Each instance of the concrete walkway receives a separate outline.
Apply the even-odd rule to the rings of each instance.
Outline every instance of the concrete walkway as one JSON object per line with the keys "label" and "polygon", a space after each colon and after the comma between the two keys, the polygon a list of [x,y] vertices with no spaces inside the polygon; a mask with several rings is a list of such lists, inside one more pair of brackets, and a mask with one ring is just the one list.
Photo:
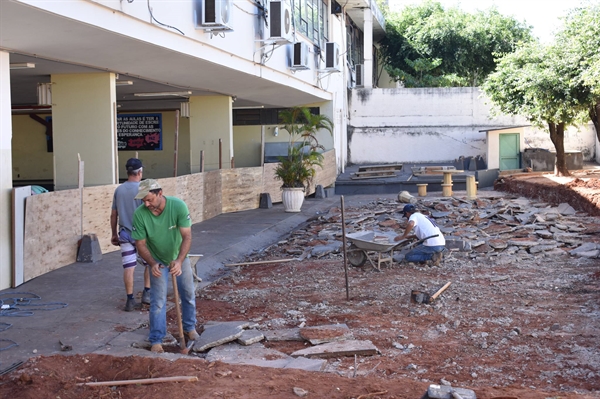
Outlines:
{"label": "concrete walkway", "polygon": [[[74,263],[33,279],[16,288],[0,291],[0,301],[9,298],[29,298],[36,294],[40,299],[30,301],[31,306],[18,306],[24,310],[33,309],[28,317],[0,316],[0,370],[4,370],[14,363],[39,355],[101,353],[116,355],[131,355],[154,356],[148,350],[131,348],[131,333],[137,333],[143,339],[147,333],[148,311],[124,312],[125,296],[122,279],[122,270],[119,250],[104,255],[101,261],[94,263]],[[254,250],[259,250],[273,243],[310,218],[340,204],[340,196],[324,199],[313,199],[307,198],[300,213],[285,213],[282,204],[275,204],[271,209],[261,209],[225,214],[193,225],[192,232],[193,240],[190,254],[203,254],[196,266],[197,273],[203,280],[199,287],[205,286],[227,272],[223,267],[223,263],[235,263]],[[139,294],[143,287],[143,271],[141,267],[136,267],[134,291]],[[71,351],[62,351],[59,341],[72,347]],[[44,307],[59,307],[54,310],[40,310]],[[13,341],[18,345],[5,350],[1,349],[11,346]],[[41,303],[54,305],[41,306]],[[180,356],[167,354],[161,356]]]}

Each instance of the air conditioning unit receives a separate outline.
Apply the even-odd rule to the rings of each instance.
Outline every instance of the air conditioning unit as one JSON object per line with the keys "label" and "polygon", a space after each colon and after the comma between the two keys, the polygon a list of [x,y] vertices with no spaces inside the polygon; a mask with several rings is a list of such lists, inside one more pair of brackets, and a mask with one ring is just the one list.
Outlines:
{"label": "air conditioning unit", "polygon": [[339,45],[334,42],[326,42],[325,45],[325,69],[330,70],[339,71],[339,64],[340,54]]}
{"label": "air conditioning unit", "polygon": [[355,82],[355,86],[358,87],[363,87],[364,85],[364,65],[362,64],[358,64],[356,65],[355,66],[355,75],[356,77]]}
{"label": "air conditioning unit", "polygon": [[308,45],[304,42],[296,42],[292,43],[292,47],[290,64],[290,68],[294,70],[302,70],[309,69],[308,64]]}
{"label": "air conditioning unit", "polygon": [[269,39],[281,42],[293,42],[292,17],[292,13],[290,5],[284,1],[271,1],[269,4],[269,23],[270,35]]}
{"label": "air conditioning unit", "polygon": [[196,10],[196,25],[203,27],[213,28],[217,27],[230,28],[230,23],[232,8],[232,0],[195,0]]}

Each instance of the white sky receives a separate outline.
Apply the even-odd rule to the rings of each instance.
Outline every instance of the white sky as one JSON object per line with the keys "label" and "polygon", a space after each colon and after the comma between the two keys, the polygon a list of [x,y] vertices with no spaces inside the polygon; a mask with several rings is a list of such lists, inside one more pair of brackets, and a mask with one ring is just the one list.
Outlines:
{"label": "white sky", "polygon": [[[479,10],[486,10],[495,5],[501,14],[515,17],[518,21],[526,21],[527,24],[533,26],[533,32],[543,43],[547,43],[551,41],[553,37],[553,32],[562,25],[559,17],[566,15],[568,10],[585,4],[588,2],[595,3],[599,0],[436,0],[446,8],[457,6],[467,12],[473,12]],[[391,10],[400,11],[406,4],[419,4],[422,0],[388,0]]]}

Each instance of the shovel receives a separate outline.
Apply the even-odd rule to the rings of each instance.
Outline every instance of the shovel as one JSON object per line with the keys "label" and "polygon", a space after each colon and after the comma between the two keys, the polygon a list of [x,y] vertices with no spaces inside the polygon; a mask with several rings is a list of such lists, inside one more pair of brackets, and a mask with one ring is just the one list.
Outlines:
{"label": "shovel", "polygon": [[433,384],[428,387],[427,393],[421,399],[476,399],[476,395],[474,391],[468,389],[458,388],[454,388],[450,386],[437,385]]}
{"label": "shovel", "polygon": [[432,295],[429,294],[429,293],[417,290],[411,290],[411,302],[415,303],[428,304],[432,303],[433,301],[451,285],[451,282],[447,282],[446,284]]}
{"label": "shovel", "polygon": [[180,354],[188,354],[190,350],[194,343],[194,341],[190,341],[190,342],[186,347],[185,339],[182,322],[182,314],[181,312],[179,296],[177,284],[176,277],[175,275],[171,275],[172,277],[174,297],[178,324],[179,332]]}

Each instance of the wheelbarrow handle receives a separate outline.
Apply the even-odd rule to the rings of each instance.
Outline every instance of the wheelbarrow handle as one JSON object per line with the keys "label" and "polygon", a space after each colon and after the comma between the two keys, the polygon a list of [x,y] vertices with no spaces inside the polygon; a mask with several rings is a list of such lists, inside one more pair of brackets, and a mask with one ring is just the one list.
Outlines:
{"label": "wheelbarrow handle", "polygon": [[408,247],[419,245],[425,241],[431,238],[434,238],[439,236],[439,234],[435,234],[414,242],[411,242],[405,241],[398,243],[395,247],[394,245],[394,249],[398,249],[406,245]]}

